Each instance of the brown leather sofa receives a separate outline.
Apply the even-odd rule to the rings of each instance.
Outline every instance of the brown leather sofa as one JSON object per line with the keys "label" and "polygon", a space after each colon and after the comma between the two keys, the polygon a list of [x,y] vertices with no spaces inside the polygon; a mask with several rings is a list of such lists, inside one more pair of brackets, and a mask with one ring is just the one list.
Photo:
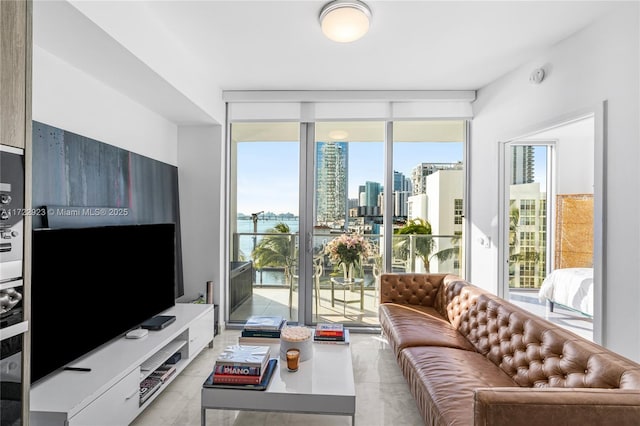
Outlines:
{"label": "brown leather sofa", "polygon": [[640,365],[522,309],[453,275],[437,274],[404,273],[381,275],[380,323],[424,420],[427,425],[537,426],[640,425]]}

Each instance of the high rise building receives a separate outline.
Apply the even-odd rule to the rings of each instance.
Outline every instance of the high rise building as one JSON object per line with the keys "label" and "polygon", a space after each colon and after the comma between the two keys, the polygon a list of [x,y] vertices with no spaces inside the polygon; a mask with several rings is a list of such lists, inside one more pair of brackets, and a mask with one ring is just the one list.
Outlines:
{"label": "high rise building", "polygon": [[315,223],[319,225],[340,226],[344,225],[347,215],[347,193],[348,183],[347,179],[348,161],[348,142],[318,142],[316,146],[316,173],[315,177],[316,193],[315,199],[316,213]]}
{"label": "high rise building", "polygon": [[406,176],[402,173],[394,170],[393,183],[393,191],[411,191],[411,181],[405,177]]}
{"label": "high rise building", "polygon": [[364,206],[366,202],[365,193],[365,185],[359,185],[358,194],[358,206]]}
{"label": "high rise building", "polygon": [[365,206],[370,207],[375,207],[379,205],[378,200],[379,195],[382,191],[382,187],[380,183],[376,182],[368,181],[365,184]]}
{"label": "high rise building", "polygon": [[461,162],[456,163],[422,163],[414,168],[412,171],[411,184],[412,182],[412,195],[426,194],[427,190],[427,176],[441,170],[463,170],[463,166]]}
{"label": "high rise building", "polygon": [[534,146],[514,146],[512,149],[512,168],[511,172],[512,180],[511,184],[524,184],[533,183],[535,178],[534,163]]}
{"label": "high rise building", "polygon": [[408,197],[412,195],[412,187],[411,180],[407,178],[403,173],[394,170],[393,181],[393,194],[394,206],[393,215],[397,218],[406,218],[408,213],[407,205]]}
{"label": "high rise building", "polygon": [[[408,198],[408,209],[407,213],[409,219],[421,218],[429,222],[432,232],[435,237],[434,253],[460,246],[460,241],[457,236],[462,235],[463,229],[462,217],[463,213],[464,170],[455,168],[437,170],[426,178],[426,185],[427,191],[423,194],[414,195]],[[449,271],[456,271],[460,269],[460,255],[452,257],[445,261],[435,260],[430,264],[430,272]]]}
{"label": "high rise building", "polygon": [[546,265],[547,239],[547,194],[541,190],[538,181],[527,184],[510,185],[510,221],[509,238],[510,242],[509,251],[509,276],[510,286],[514,288],[539,288],[547,274]]}
{"label": "high rise building", "polygon": [[399,218],[406,218],[408,215],[408,200],[411,195],[411,191],[394,191],[393,193],[394,205],[394,209],[393,213],[394,217]]}

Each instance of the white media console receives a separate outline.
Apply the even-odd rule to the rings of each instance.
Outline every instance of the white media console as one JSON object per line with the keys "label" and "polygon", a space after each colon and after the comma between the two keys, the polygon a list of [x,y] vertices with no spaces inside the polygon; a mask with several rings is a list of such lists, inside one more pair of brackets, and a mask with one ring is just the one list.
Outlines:
{"label": "white media console", "polygon": [[[162,330],[152,331],[142,339],[128,339],[122,337],[112,341],[73,363],[72,367],[90,368],[90,371],[60,371],[32,385],[30,395],[30,425],[63,426],[109,425],[122,426],[132,422],[193,359],[214,339],[214,307],[210,304],[196,304],[178,303],[162,315],[175,315],[177,320]],[[180,359],[175,365],[176,371],[147,399],[141,404],[140,383],[176,353],[180,353]]]}

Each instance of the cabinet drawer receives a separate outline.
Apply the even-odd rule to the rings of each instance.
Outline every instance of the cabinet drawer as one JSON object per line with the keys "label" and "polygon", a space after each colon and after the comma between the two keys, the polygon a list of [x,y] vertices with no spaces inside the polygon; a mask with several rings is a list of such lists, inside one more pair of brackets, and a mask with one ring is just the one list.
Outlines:
{"label": "cabinet drawer", "polygon": [[120,426],[128,424],[133,420],[139,408],[139,394],[140,372],[139,368],[134,370],[69,420],[69,426]]}
{"label": "cabinet drawer", "polygon": [[200,318],[194,321],[189,328],[189,357],[194,357],[213,339],[214,329],[214,314],[213,309]]}

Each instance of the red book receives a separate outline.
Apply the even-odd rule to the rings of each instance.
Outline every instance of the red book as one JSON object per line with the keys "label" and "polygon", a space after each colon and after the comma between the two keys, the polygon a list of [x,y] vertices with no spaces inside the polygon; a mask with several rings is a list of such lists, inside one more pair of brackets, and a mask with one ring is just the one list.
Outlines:
{"label": "red book", "polygon": [[259,384],[263,376],[241,375],[217,374],[213,374],[213,383],[216,384],[226,383],[229,384]]}
{"label": "red book", "polygon": [[318,336],[330,336],[332,337],[337,336],[339,337],[344,335],[344,332],[342,331],[316,331],[315,335]]}

